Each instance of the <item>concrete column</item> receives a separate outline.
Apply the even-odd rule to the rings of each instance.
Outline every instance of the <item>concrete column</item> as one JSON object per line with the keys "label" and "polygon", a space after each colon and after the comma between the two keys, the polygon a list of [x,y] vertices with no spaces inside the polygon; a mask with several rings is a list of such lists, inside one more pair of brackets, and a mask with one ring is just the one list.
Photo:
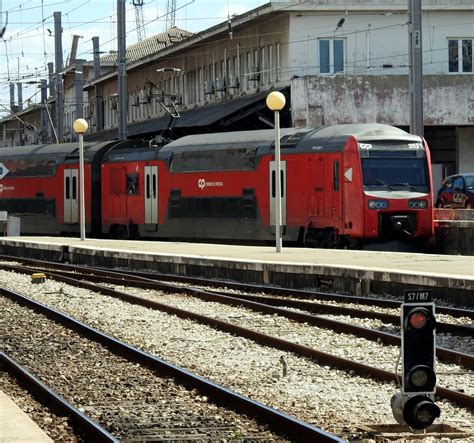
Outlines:
{"label": "concrete column", "polygon": [[474,127],[456,127],[457,143],[456,149],[457,153],[457,172],[461,173],[470,172],[474,171]]}

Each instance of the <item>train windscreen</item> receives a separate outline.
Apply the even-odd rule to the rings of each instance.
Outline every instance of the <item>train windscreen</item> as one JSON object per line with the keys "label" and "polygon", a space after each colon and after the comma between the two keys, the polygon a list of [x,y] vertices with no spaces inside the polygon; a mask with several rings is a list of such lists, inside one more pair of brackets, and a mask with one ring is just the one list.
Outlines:
{"label": "train windscreen", "polygon": [[391,191],[398,190],[428,193],[430,190],[430,183],[426,156],[422,143],[393,142],[391,143],[385,143],[370,144],[359,143],[359,150],[361,158],[364,190],[387,190]]}

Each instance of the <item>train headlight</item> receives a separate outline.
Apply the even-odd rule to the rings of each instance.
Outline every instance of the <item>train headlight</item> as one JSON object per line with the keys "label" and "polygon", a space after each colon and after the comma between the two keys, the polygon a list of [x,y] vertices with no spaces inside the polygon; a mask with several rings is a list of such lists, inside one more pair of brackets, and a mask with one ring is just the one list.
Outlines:
{"label": "train headlight", "polygon": [[408,207],[411,209],[426,209],[428,205],[427,201],[425,200],[410,200],[408,203]]}
{"label": "train headlight", "polygon": [[368,208],[371,209],[379,210],[382,209],[388,209],[389,207],[389,202],[385,200],[369,200],[368,203]]}

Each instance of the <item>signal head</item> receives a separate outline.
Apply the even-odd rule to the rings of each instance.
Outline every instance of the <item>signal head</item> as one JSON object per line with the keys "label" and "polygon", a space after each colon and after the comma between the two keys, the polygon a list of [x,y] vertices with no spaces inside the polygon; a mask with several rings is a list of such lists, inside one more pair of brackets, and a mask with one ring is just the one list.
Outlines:
{"label": "signal head", "polygon": [[408,399],[404,405],[403,410],[403,418],[406,424],[412,428],[418,430],[425,429],[430,426],[434,421],[434,420],[440,416],[440,409],[430,398],[422,395],[419,395]]}

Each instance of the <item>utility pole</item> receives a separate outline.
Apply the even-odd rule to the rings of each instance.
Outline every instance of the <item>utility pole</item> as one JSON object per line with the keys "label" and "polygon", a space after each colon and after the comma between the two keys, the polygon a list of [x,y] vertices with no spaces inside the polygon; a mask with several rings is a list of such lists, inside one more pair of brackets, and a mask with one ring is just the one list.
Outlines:
{"label": "utility pole", "polygon": [[56,112],[57,134],[58,142],[63,143],[64,129],[63,117],[64,113],[63,93],[62,76],[63,66],[62,43],[62,35],[61,12],[54,12],[55,45],[55,62],[56,88]]}
{"label": "utility pole", "polygon": [[56,88],[55,89],[54,70],[54,64],[53,62],[49,62],[48,65],[48,73],[49,91],[49,95],[52,97],[54,97],[56,93],[55,94]]}
{"label": "utility pole", "polygon": [[127,103],[128,99],[127,88],[126,59],[126,23],[125,4],[126,0],[117,0],[117,9],[118,15],[117,19],[118,25],[118,86],[118,114],[119,118],[118,127],[118,136],[119,140],[127,140]]}
{"label": "utility pole", "polygon": [[10,112],[13,113],[15,112],[15,86],[13,82],[12,81],[9,85],[10,93]]}
{"label": "utility pole", "polygon": [[83,73],[84,63],[87,61],[83,59],[75,59],[75,74],[74,85],[75,91],[76,113],[76,119],[83,118],[83,94],[84,78]]}
{"label": "utility pole", "polygon": [[22,87],[22,83],[19,81],[17,84],[18,102],[18,111],[22,111],[23,109],[23,100]]}
{"label": "utility pole", "polygon": [[[95,101],[96,105],[95,110],[95,115],[96,131],[99,132],[103,130],[104,126],[104,111],[103,100],[102,85],[97,83],[95,86]],[[101,74],[99,37],[96,36],[92,38],[93,45],[94,63],[94,78],[98,78]]]}
{"label": "utility pole", "polygon": [[167,0],[166,20],[165,25],[165,31],[169,30],[170,28],[175,27],[176,11],[176,0]]}
{"label": "utility pole", "polygon": [[18,57],[18,70],[17,83],[18,103],[18,111],[22,111],[23,109],[23,102],[22,85],[20,81],[20,62]]}
{"label": "utility pole", "polygon": [[423,80],[422,57],[422,17],[421,0],[408,0],[410,17],[409,34],[409,54],[410,62],[409,81],[410,103],[410,133],[424,137],[423,111]]}
{"label": "utility pole", "polygon": [[94,78],[98,78],[99,77],[101,73],[100,56],[100,52],[99,37],[97,36],[92,37],[93,49],[94,71]]}
{"label": "utility pole", "polygon": [[41,92],[41,102],[42,106],[41,111],[41,142],[45,144],[48,142],[47,119],[48,115],[47,104],[47,80],[42,79],[40,84]]}
{"label": "utility pole", "polygon": [[143,0],[132,0],[132,4],[134,5],[135,9],[136,24],[138,41],[143,41],[146,37],[146,35],[143,14]]}

